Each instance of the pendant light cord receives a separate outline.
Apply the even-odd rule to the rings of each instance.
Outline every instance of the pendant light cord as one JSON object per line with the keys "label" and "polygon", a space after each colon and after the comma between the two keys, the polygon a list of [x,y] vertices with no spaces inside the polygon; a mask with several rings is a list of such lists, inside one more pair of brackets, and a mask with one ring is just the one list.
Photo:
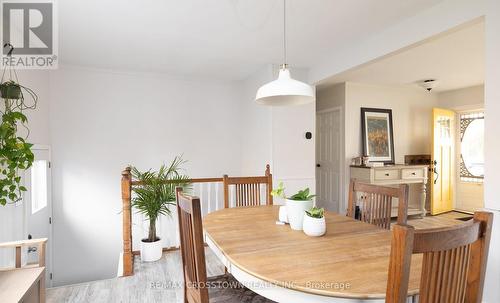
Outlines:
{"label": "pendant light cord", "polygon": [[286,47],[286,0],[283,0],[283,64],[282,69],[286,69],[287,56]]}

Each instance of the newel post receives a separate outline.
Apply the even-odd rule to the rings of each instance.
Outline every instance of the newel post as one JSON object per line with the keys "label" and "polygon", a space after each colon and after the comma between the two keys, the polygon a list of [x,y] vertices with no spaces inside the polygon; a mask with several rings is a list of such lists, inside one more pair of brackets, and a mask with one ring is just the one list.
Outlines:
{"label": "newel post", "polygon": [[273,189],[272,182],[273,184],[272,175],[270,171],[270,166],[268,163],[266,166],[265,175],[267,178],[267,187],[268,205],[273,205],[273,197],[271,193]]}
{"label": "newel post", "polygon": [[133,275],[133,265],[132,242],[131,205],[131,188],[132,184],[131,169],[132,168],[128,167],[122,172],[121,187],[122,200],[123,228],[123,275],[128,276]]}

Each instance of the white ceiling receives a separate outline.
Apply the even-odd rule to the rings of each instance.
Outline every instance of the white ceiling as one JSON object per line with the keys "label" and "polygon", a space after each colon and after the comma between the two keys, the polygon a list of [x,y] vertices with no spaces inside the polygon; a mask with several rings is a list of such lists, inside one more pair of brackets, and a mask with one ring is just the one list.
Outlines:
{"label": "white ceiling", "polygon": [[485,64],[485,48],[484,21],[480,20],[474,23],[433,38],[418,45],[357,68],[336,75],[322,82],[318,87],[321,89],[335,83],[341,83],[346,81],[388,85],[412,85],[426,79],[437,79],[440,84],[432,91],[437,92],[484,84]]}
{"label": "white ceiling", "polygon": [[[59,2],[59,56],[62,64],[112,69],[171,73],[183,75],[202,76],[233,80],[243,79],[266,64],[281,64],[282,0],[184,0],[180,1],[160,0],[65,0]],[[440,0],[288,0],[289,63],[294,66],[308,67],[316,64],[338,46],[364,37],[412,16],[442,1]]]}

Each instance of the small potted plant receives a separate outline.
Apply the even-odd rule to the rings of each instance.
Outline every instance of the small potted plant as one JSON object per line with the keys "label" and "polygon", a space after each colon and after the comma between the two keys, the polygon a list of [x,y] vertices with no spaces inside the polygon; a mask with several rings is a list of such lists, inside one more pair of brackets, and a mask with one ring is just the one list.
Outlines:
{"label": "small potted plant", "polygon": [[286,199],[286,205],[288,221],[290,225],[293,230],[303,230],[303,220],[305,211],[310,210],[313,206],[313,199],[316,195],[310,195],[310,191],[309,188],[304,189],[289,197],[287,197],[285,193],[285,189],[281,181],[277,189],[273,190],[272,195]]}
{"label": "small potted plant", "polygon": [[175,188],[178,186],[185,187],[189,187],[189,177],[181,174],[182,166],[185,162],[180,156],[175,158],[169,166],[162,165],[158,171],[149,170],[145,172],[140,171],[134,167],[132,169],[132,177],[142,184],[133,188],[134,196],[132,200],[132,207],[145,216],[149,223],[148,237],[141,240],[141,260],[147,262],[155,261],[160,259],[162,255],[162,249],[161,238],[157,236],[156,225],[158,218],[162,215],[166,215],[171,216],[170,206],[176,205],[176,193]]}
{"label": "small potted plant", "polygon": [[22,97],[21,92],[21,86],[17,83],[11,80],[7,81],[0,84],[0,92],[1,98],[6,99],[14,99],[16,100],[21,98]]}
{"label": "small potted plant", "polygon": [[315,207],[311,209],[304,212],[307,214],[304,217],[303,226],[303,230],[306,235],[315,237],[324,235],[326,231],[326,224],[324,214],[324,209]]}

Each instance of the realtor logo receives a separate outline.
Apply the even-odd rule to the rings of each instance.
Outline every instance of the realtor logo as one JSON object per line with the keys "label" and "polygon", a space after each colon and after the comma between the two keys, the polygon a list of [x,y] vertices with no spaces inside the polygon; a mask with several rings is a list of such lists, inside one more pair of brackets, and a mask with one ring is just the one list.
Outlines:
{"label": "realtor logo", "polygon": [[55,21],[56,17],[54,8],[55,2],[48,0],[46,1],[33,2],[11,1],[1,1],[2,17],[2,67],[10,66],[14,68],[23,69],[53,69],[57,67],[57,41],[56,33],[57,25]]}

